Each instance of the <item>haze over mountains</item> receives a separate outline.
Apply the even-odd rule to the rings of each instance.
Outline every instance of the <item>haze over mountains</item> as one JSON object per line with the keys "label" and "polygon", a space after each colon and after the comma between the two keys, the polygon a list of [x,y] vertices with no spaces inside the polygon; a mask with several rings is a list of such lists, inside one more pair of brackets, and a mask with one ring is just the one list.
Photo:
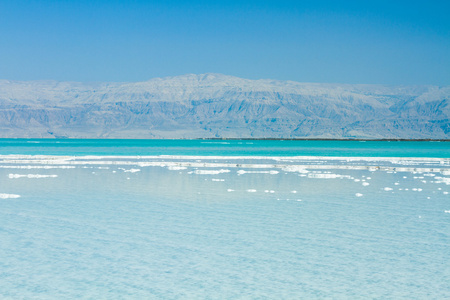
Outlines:
{"label": "haze over mountains", "polygon": [[16,81],[0,80],[0,138],[48,138],[57,137],[80,138],[394,138],[417,139],[450,139],[450,86],[399,86],[303,83],[289,81],[251,80],[218,74],[193,75],[189,74],[134,83],[88,83],[45,81]]}

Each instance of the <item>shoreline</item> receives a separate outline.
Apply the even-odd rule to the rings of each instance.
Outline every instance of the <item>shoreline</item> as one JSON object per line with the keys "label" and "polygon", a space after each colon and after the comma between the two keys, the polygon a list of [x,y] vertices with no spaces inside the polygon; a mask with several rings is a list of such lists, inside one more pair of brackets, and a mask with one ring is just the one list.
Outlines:
{"label": "shoreline", "polygon": [[385,139],[365,139],[361,138],[361,139],[358,138],[352,139],[318,138],[199,138],[191,140],[273,140],[282,141],[286,140],[293,141],[413,141],[446,142],[450,142],[450,139],[400,139],[402,138],[397,139],[393,138]]}
{"label": "shoreline", "polygon": [[423,138],[419,139],[393,138],[384,138],[380,139],[370,138],[306,138],[242,138],[235,137],[231,138],[222,137],[224,138],[141,138],[143,139],[135,138],[78,138],[58,137],[54,138],[48,137],[36,137],[38,138],[30,137],[25,138],[19,137],[15,138],[0,138],[0,141],[5,140],[131,140],[142,141],[149,140],[147,141],[156,140],[210,140],[221,141],[226,140],[233,141],[237,140],[250,141],[259,141],[257,140],[266,141],[310,141],[363,141],[361,142],[370,141],[385,141],[389,142],[393,141],[406,142],[450,142],[450,139],[427,139]]}

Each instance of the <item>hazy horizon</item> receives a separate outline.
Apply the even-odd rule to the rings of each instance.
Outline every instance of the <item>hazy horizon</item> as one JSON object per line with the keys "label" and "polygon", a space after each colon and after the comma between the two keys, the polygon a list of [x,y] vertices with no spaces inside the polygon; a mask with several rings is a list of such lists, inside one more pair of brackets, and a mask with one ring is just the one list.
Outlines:
{"label": "hazy horizon", "polygon": [[135,83],[146,82],[159,79],[166,80],[172,78],[178,78],[190,76],[200,76],[213,75],[227,77],[244,80],[257,81],[289,82],[302,84],[333,85],[342,85],[363,86],[367,85],[380,86],[429,86],[446,87],[450,85],[450,84],[441,85],[435,84],[394,84],[372,83],[368,82],[362,83],[334,82],[312,82],[291,80],[289,79],[283,80],[271,78],[253,78],[255,79],[241,77],[228,74],[217,73],[211,72],[206,73],[197,74],[193,73],[189,73],[176,75],[154,77],[142,80],[134,81],[87,81],[65,80],[60,80],[49,78],[40,79],[24,80],[15,80],[7,78],[0,78],[0,81],[21,82],[50,82],[65,83],[96,84],[109,83],[120,84]]}

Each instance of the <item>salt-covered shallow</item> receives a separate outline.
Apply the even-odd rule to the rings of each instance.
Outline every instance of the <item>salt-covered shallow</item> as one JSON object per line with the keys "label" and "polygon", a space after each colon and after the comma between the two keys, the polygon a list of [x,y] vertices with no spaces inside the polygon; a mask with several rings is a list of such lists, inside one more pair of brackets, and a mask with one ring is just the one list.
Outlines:
{"label": "salt-covered shallow", "polygon": [[339,298],[356,299],[449,299],[450,265],[450,197],[450,162],[448,158],[280,156],[213,156],[155,155],[151,156],[57,155],[0,155],[0,294],[2,298],[21,299],[99,298],[160,299],[227,299],[232,298],[307,299]]}

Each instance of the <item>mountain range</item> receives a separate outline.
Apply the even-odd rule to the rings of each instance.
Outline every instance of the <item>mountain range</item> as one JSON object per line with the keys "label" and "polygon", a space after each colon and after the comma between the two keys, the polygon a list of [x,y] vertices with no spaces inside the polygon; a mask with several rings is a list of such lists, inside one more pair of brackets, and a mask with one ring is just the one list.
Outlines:
{"label": "mountain range", "polygon": [[302,83],[290,81],[264,80],[252,80],[217,74],[187,75],[153,79],[144,82],[126,83],[89,83],[46,81],[20,81],[0,80],[0,138],[290,138],[389,139],[450,139],[450,86],[398,86],[359,84]]}

